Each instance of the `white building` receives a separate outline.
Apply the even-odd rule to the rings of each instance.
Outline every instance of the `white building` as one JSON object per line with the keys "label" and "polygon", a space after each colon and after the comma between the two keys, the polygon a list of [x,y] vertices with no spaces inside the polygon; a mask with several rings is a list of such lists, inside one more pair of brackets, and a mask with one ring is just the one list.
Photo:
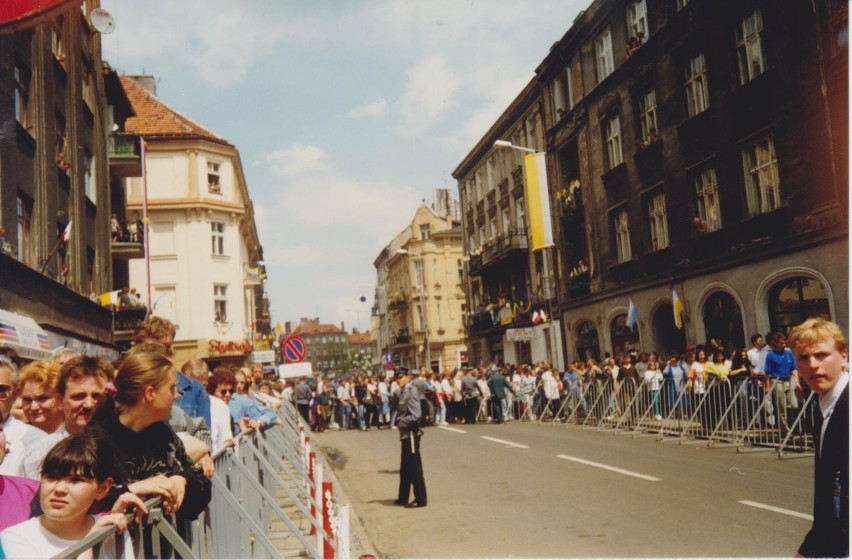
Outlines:
{"label": "white building", "polygon": [[145,164],[143,177],[128,180],[128,216],[142,219],[147,214],[147,258],[132,260],[130,266],[130,282],[154,308],[154,314],[171,320],[177,327],[176,344],[177,362],[194,357],[209,359],[213,364],[224,361],[242,362],[250,352],[259,309],[262,279],[258,266],[262,253],[238,150],[220,137],[173,110],[156,97],[153,78],[124,76],[121,81],[137,115],[127,121],[127,129],[145,139]]}

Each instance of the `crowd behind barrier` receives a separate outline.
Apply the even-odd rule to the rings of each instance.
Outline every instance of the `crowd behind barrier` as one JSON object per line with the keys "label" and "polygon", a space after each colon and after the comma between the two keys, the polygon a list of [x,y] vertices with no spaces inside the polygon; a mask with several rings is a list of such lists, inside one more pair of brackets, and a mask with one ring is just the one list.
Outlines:
{"label": "crowd behind barrier", "polygon": [[[292,405],[284,402],[280,410],[281,425],[271,427],[263,433],[252,429],[239,435],[234,447],[226,447],[214,455],[216,470],[212,478],[213,490],[211,503],[198,519],[176,528],[163,513],[160,497],[146,501],[149,511],[142,524],[133,527],[134,557],[139,558],[161,558],[161,538],[182,558],[285,558],[294,556],[316,558],[349,558],[351,553],[348,506],[342,505],[330,482],[324,480],[322,463],[311,449],[309,435]],[[95,558],[101,558],[99,546],[115,533],[115,527],[106,527],[59,554],[58,558],[74,558],[92,548]],[[141,535],[145,528],[153,529],[152,547],[146,550]],[[127,513],[129,522],[134,514]]]}

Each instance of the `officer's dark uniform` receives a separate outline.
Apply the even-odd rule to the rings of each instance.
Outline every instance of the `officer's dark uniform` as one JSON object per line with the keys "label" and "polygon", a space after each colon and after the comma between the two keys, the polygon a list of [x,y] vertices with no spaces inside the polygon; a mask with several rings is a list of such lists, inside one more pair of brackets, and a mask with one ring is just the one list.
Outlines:
{"label": "officer's dark uniform", "polygon": [[[421,416],[420,397],[416,388],[409,382],[403,388],[400,395],[397,413],[397,426],[400,434],[401,448],[400,478],[398,498],[394,503],[410,507],[424,507],[427,503],[427,497],[420,452],[420,439],[423,433],[420,427]],[[408,503],[412,485],[414,490],[414,502]]]}

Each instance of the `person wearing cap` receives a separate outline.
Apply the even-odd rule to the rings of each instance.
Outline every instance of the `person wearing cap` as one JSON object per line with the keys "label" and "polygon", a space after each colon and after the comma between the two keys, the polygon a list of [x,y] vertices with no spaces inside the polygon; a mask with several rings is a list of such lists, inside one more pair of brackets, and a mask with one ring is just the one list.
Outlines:
{"label": "person wearing cap", "polygon": [[[397,383],[400,389],[400,393],[396,419],[400,437],[401,447],[400,477],[398,497],[394,503],[408,508],[425,507],[427,503],[427,496],[420,451],[420,440],[423,432],[420,427],[422,415],[419,392],[411,383],[411,373],[405,370],[397,374]],[[412,486],[414,491],[414,501],[409,503],[409,497]]]}

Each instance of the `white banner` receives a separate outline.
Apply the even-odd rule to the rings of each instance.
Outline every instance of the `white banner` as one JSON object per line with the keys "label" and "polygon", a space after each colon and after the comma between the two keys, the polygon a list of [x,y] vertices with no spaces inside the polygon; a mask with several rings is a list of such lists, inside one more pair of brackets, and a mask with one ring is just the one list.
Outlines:
{"label": "white banner", "polygon": [[281,364],[278,368],[279,376],[281,379],[297,377],[312,376],[312,364],[309,362],[300,362],[298,363]]}
{"label": "white banner", "polygon": [[252,352],[252,361],[263,364],[264,363],[273,363],[275,360],[275,350],[259,350]]}

